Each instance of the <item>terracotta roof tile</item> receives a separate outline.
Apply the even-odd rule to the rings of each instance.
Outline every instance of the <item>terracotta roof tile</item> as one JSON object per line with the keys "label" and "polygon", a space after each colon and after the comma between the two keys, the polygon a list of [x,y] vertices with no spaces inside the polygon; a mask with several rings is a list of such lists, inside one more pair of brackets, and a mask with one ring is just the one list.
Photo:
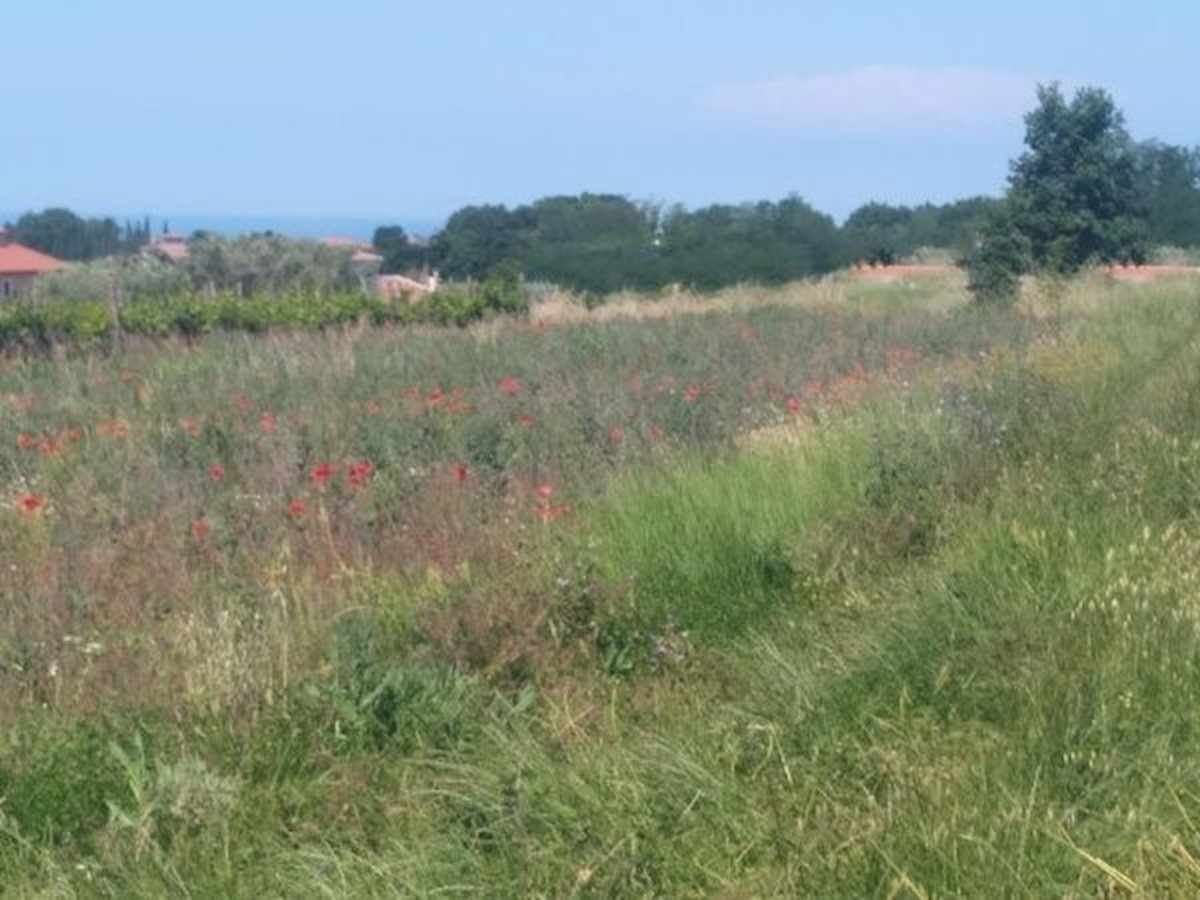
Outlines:
{"label": "terracotta roof tile", "polygon": [[65,263],[53,257],[17,243],[0,244],[0,275],[22,275],[41,274],[65,269]]}

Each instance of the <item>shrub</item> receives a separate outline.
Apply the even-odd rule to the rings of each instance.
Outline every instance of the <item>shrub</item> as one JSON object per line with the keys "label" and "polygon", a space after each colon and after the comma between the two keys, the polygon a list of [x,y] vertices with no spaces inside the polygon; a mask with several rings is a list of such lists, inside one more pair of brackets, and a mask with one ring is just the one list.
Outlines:
{"label": "shrub", "polygon": [[990,306],[1010,306],[1019,298],[1021,277],[1029,268],[1030,244],[1023,234],[1004,218],[995,218],[985,228],[979,244],[966,260],[966,268],[969,279],[968,288],[977,303]]}

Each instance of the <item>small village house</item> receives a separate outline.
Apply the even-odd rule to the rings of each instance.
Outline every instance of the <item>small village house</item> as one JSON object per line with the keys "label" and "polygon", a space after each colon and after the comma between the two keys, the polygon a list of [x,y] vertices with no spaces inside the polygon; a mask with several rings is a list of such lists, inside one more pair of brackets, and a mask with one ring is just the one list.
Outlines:
{"label": "small village house", "polygon": [[165,233],[150,241],[142,250],[149,255],[173,264],[181,264],[188,256],[188,240],[183,234]]}
{"label": "small village house", "polygon": [[67,266],[64,262],[46,254],[12,241],[7,230],[0,227],[0,300],[12,298],[26,291],[36,278],[42,275],[61,270]]}

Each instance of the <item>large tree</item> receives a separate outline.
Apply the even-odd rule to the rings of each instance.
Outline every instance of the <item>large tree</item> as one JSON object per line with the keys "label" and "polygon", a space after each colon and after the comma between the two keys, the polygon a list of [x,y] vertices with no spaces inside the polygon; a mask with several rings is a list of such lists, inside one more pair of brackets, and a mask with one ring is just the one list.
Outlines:
{"label": "large tree", "polygon": [[1123,117],[1108,92],[1094,87],[1080,88],[1069,102],[1056,84],[1038,87],[1038,107],[1025,116],[1027,150],[1012,163],[1008,201],[1012,224],[1027,238],[1034,267],[1067,274],[1092,261],[1139,260],[1144,254],[1145,227],[1138,196],[1134,147],[1124,127]]}

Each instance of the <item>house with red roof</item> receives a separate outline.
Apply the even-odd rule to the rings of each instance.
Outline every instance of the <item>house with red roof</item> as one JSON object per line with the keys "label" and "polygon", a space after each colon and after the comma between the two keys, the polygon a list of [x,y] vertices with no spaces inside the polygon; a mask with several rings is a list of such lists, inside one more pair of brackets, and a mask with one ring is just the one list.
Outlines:
{"label": "house with red roof", "polygon": [[10,240],[7,230],[0,228],[0,300],[11,298],[23,292],[38,276],[61,270],[67,266],[64,262],[48,255]]}

